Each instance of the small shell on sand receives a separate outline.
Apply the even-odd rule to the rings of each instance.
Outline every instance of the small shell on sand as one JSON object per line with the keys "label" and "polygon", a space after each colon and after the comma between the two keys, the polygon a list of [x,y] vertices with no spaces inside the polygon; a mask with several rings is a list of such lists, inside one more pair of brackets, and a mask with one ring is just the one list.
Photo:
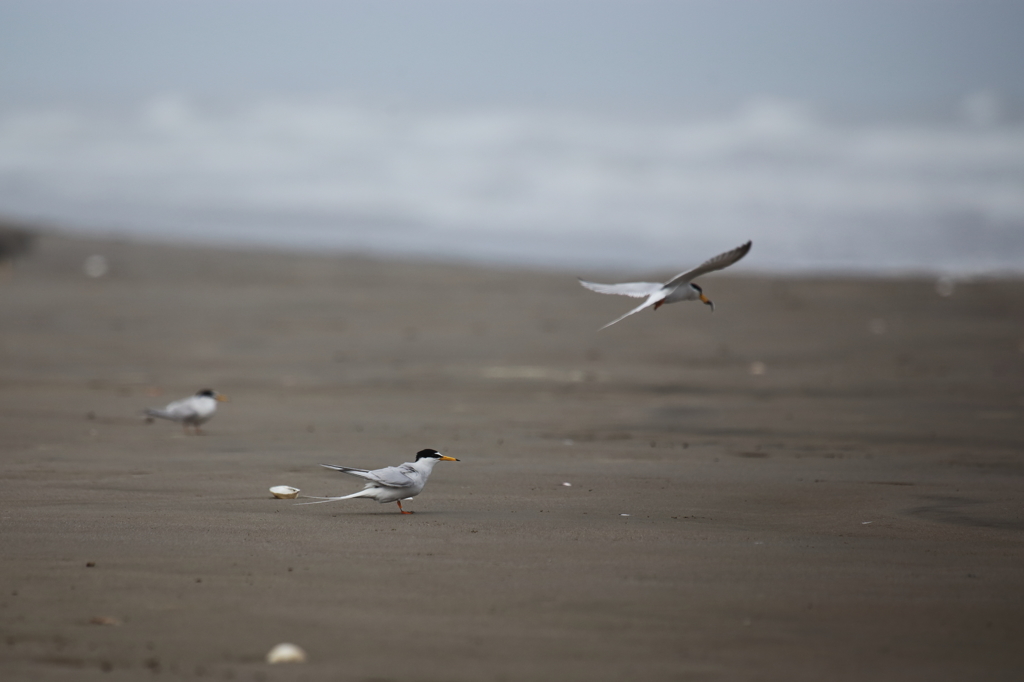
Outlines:
{"label": "small shell on sand", "polygon": [[280,486],[271,487],[270,491],[276,498],[287,499],[294,499],[300,491],[298,488],[284,485]]}
{"label": "small shell on sand", "polygon": [[305,662],[306,658],[306,654],[303,649],[293,644],[287,643],[280,643],[272,648],[265,657],[268,664],[287,663],[298,663]]}

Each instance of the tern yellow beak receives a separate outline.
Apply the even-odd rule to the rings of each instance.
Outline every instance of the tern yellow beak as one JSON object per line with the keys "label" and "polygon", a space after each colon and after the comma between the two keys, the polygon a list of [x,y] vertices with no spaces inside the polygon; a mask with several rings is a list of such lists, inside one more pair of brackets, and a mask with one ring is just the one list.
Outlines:
{"label": "tern yellow beak", "polygon": [[456,458],[451,457],[447,456],[442,456],[438,459],[445,461],[461,461]]}
{"label": "tern yellow beak", "polygon": [[230,402],[230,399],[225,395],[217,393],[214,399],[220,402]]}

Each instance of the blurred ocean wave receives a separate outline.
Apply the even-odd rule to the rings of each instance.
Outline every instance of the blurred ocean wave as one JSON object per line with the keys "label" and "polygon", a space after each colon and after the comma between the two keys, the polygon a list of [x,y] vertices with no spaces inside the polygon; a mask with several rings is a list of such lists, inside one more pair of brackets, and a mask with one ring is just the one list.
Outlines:
{"label": "blurred ocean wave", "polygon": [[1024,270],[1024,125],[1004,122],[976,101],[961,123],[836,123],[795,102],[763,99],[717,116],[669,118],[559,111],[391,107],[327,98],[274,98],[228,103],[198,102],[179,95],[165,95],[121,109],[72,105],[0,109],[0,214],[79,229],[162,240],[364,252],[553,266],[677,269],[752,238],[756,246],[750,268],[781,271],[939,272],[959,275]]}

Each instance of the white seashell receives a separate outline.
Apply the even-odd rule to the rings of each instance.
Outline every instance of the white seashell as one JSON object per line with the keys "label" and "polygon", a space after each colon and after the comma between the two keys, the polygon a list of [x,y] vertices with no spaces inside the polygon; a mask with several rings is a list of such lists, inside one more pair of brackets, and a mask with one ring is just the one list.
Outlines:
{"label": "white seashell", "polygon": [[300,663],[306,661],[306,654],[303,649],[293,644],[287,643],[280,643],[272,648],[265,657],[268,664],[285,663]]}
{"label": "white seashell", "polygon": [[294,499],[300,491],[299,489],[291,486],[282,485],[280,486],[276,486],[269,489],[272,494],[277,498],[286,499]]}

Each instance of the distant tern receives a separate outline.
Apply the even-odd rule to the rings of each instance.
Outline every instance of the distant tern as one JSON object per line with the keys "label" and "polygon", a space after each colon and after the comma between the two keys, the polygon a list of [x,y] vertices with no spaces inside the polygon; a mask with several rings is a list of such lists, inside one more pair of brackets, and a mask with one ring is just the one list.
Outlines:
{"label": "distant tern", "polygon": [[197,434],[201,433],[200,426],[209,420],[216,411],[218,402],[227,402],[229,398],[211,389],[202,389],[194,395],[184,399],[172,402],[162,409],[146,409],[145,413],[150,417],[165,419],[181,423],[186,433],[188,432],[188,427],[192,426]]}
{"label": "distant tern", "polygon": [[323,464],[321,466],[367,480],[363,490],[350,495],[335,497],[313,497],[318,501],[299,504],[317,504],[332,501],[357,498],[367,498],[383,503],[397,502],[401,514],[409,514],[413,513],[402,508],[401,501],[409,499],[419,494],[423,489],[437,461],[460,461],[455,458],[443,455],[434,449],[425,449],[418,452],[415,461],[376,470],[366,470],[342,466]]}
{"label": "distant tern", "polygon": [[631,310],[600,328],[604,329],[631,315],[651,306],[656,310],[664,304],[698,299],[715,310],[713,302],[706,297],[701,287],[691,281],[704,274],[723,269],[735,263],[745,256],[751,248],[753,242],[749,241],[732,250],[713,257],[697,267],[682,273],[665,283],[637,282],[614,284],[601,284],[579,279],[582,286],[598,293],[622,295],[646,299],[641,305]]}

